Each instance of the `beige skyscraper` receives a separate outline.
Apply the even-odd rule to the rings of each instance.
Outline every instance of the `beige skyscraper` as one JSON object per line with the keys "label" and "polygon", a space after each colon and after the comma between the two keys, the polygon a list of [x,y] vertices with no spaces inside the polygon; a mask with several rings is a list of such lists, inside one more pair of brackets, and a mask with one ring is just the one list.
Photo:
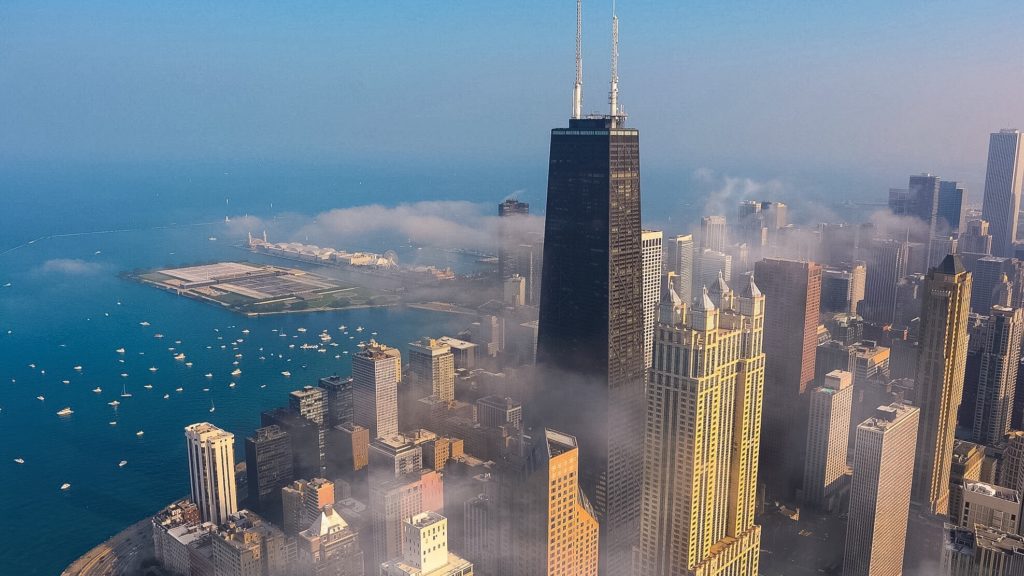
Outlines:
{"label": "beige skyscraper", "polygon": [[819,509],[830,510],[834,508],[836,496],[846,472],[849,431],[854,391],[851,372],[833,370],[825,376],[823,385],[810,392],[810,407],[808,423],[806,456],[803,483],[803,498],[806,503]]}
{"label": "beige skyscraper", "polygon": [[663,251],[663,231],[643,230],[642,235],[643,285],[644,333],[645,367],[650,369],[652,357],[654,327],[656,320],[661,291],[661,286]]}
{"label": "beige skyscraper", "polygon": [[432,395],[443,401],[454,401],[455,366],[453,354],[449,345],[433,338],[425,338],[409,344],[409,370],[410,384],[419,388],[425,396]]}
{"label": "beige skyscraper", "polygon": [[235,477],[234,442],[234,435],[206,422],[185,426],[186,447],[188,455],[192,501],[198,506],[202,521],[219,524],[225,522],[229,516],[237,511],[237,498]]}
{"label": "beige skyscraper", "polygon": [[487,496],[476,499],[473,505],[477,518],[487,518],[487,523],[467,535],[469,549],[482,551],[483,563],[496,576],[596,576],[598,572],[599,548],[599,525],[592,507],[579,486],[579,448],[573,436],[545,428],[519,454],[513,454],[499,464],[494,498]]}
{"label": "beige skyscraper", "polygon": [[403,522],[403,541],[402,556],[384,563],[380,570],[381,576],[473,576],[474,571],[472,563],[449,551],[448,546],[448,520],[443,516],[433,512],[425,512],[410,517]]}
{"label": "beige skyscraper", "polygon": [[902,572],[910,502],[910,488],[913,472],[914,455],[920,410],[916,407],[896,403],[879,408],[876,416],[866,420],[858,426],[854,457],[854,473],[852,483],[843,572],[844,576],[900,576]]}
{"label": "beige skyscraper", "polygon": [[353,397],[354,423],[369,429],[371,437],[387,437],[398,433],[398,413],[397,388],[401,372],[401,361],[397,350],[371,340],[369,345],[352,356]]}
{"label": "beige skyscraper", "polygon": [[663,295],[655,341],[654,361],[647,389],[647,422],[644,449],[644,476],[639,548],[634,573],[639,576],[757,575],[761,527],[754,524],[760,424],[764,377],[762,342],[765,299],[751,277],[744,277],[742,289],[735,295],[722,280],[710,291],[703,288],[690,307],[685,305],[669,287]]}
{"label": "beige skyscraper", "polygon": [[924,511],[939,515],[948,515],[949,479],[957,412],[962,396],[968,340],[967,329],[971,289],[971,274],[965,270],[958,255],[947,255],[938,266],[930,270],[926,280],[921,310],[920,349],[914,391],[914,404],[921,408],[913,488],[913,502]]}
{"label": "beige skyscraper", "polygon": [[[724,252],[727,245],[727,224],[725,216],[712,215],[701,218],[701,249],[708,249],[719,252]],[[698,292],[696,286],[694,292]]]}

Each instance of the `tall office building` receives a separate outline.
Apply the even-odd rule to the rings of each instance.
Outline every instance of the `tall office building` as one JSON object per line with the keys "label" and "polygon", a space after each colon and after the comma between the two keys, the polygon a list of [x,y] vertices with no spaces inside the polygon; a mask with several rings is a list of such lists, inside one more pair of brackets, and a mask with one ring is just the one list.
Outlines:
{"label": "tall office building", "polygon": [[326,404],[328,428],[343,424],[350,424],[353,420],[353,387],[352,378],[345,378],[335,375],[319,379],[318,386],[326,392]]}
{"label": "tall office building", "polygon": [[499,548],[490,552],[497,557],[497,574],[512,576],[595,576],[598,572],[599,525],[593,510],[579,484],[580,451],[575,437],[545,428],[521,453],[510,456],[499,466],[497,496],[489,503],[489,518],[493,519],[487,533],[477,536],[496,543]]}
{"label": "tall office building", "polygon": [[725,216],[712,215],[702,217],[701,222],[701,241],[700,245],[702,249],[708,249],[719,252],[724,252],[727,245],[727,222]]}
{"label": "tall office building", "polygon": [[690,302],[692,298],[692,288],[694,280],[695,253],[693,234],[677,235],[675,241],[675,260],[673,268],[676,274],[677,282],[676,288],[679,296],[685,302]]}
{"label": "tall office building", "polygon": [[973,529],[982,526],[1014,534],[1019,532],[1021,521],[1021,504],[1020,495],[1016,490],[983,482],[973,482],[967,481],[960,486],[962,507],[959,511],[959,519],[958,524],[962,527]]}
{"label": "tall office building", "polygon": [[295,414],[315,424],[317,431],[318,460],[319,468],[318,474],[323,475],[326,470],[326,432],[328,428],[328,407],[327,403],[328,395],[323,388],[307,386],[302,389],[289,392],[289,409]]}
{"label": "tall office building", "polygon": [[883,239],[872,239],[865,242],[861,250],[861,257],[866,263],[868,271],[866,281],[863,308],[857,310],[866,321],[887,324],[893,322],[895,315],[897,286],[900,279],[904,277],[907,270],[908,244],[902,241]]}
{"label": "tall office building", "polygon": [[825,375],[823,385],[810,392],[810,406],[808,423],[806,457],[803,480],[803,497],[805,502],[818,509],[831,511],[835,509],[837,497],[846,471],[849,435],[854,391],[852,373],[836,370]]}
{"label": "tall office building", "polygon": [[397,389],[401,371],[400,358],[393,349],[371,340],[368,346],[352,356],[353,400],[354,423],[369,429],[372,438],[390,436],[398,433],[398,418]]}
{"label": "tall office building", "polygon": [[914,471],[913,501],[923,510],[938,515],[946,515],[948,511],[949,478],[956,417],[962,394],[967,348],[967,322],[971,289],[971,274],[965,270],[958,255],[949,255],[928,274],[922,307],[919,344],[920,348],[914,392],[916,405],[920,407],[920,426]]}
{"label": "tall office building", "polygon": [[643,286],[644,347],[645,368],[650,368],[652,355],[654,327],[656,319],[661,290],[662,265],[663,257],[663,231],[643,230],[642,235]]}
{"label": "tall office building", "polygon": [[402,524],[403,536],[402,555],[383,564],[380,568],[380,576],[473,576],[473,564],[448,550],[448,519],[441,515],[433,512],[423,512],[406,519]]}
{"label": "tall office building", "polygon": [[1014,257],[1014,245],[1017,235],[1021,196],[1021,187],[1024,180],[1024,145],[1022,145],[1021,132],[1014,129],[1005,129],[990,135],[986,176],[983,200],[982,218],[989,222],[992,238],[992,255],[1007,257]]}
{"label": "tall office building", "polygon": [[1022,333],[1024,333],[1024,309],[1015,309],[994,304],[984,324],[980,371],[973,424],[973,441],[986,445],[992,445],[1003,439],[1009,431],[1021,352]]}
{"label": "tall office building", "polygon": [[754,277],[766,297],[764,342],[765,362],[764,409],[761,459],[761,473],[772,497],[784,499],[793,497],[802,482],[807,426],[808,392],[815,375],[815,363],[822,269],[817,263],[780,259],[766,259],[756,263]]}
{"label": "tall office building", "polygon": [[964,202],[966,198],[966,189],[962,183],[953,181],[940,181],[937,211],[937,233],[943,235],[960,232],[962,225]]}
{"label": "tall office building", "polygon": [[454,400],[455,376],[455,367],[454,356],[449,345],[433,338],[426,338],[409,344],[409,373],[410,385],[419,388],[423,396],[434,396],[442,401],[449,402]]}
{"label": "tall office building", "polygon": [[989,230],[989,224],[986,220],[980,219],[976,219],[968,222],[964,233],[960,234],[958,241],[958,248],[961,253],[968,253],[975,254],[990,255],[992,251],[992,244],[993,240]]}
{"label": "tall office building", "polygon": [[325,505],[333,505],[335,501],[335,488],[334,483],[323,478],[314,478],[310,480],[300,479],[282,488],[282,502],[283,516],[282,527],[287,534],[294,535],[313,522],[320,514]]}
{"label": "tall office building", "polygon": [[[296,573],[302,576],[364,576],[365,572],[363,553],[360,547],[358,533],[329,505],[321,509],[318,518],[306,529],[299,533],[296,542],[297,554]],[[369,572],[370,576],[377,572]]]}
{"label": "tall office building", "polygon": [[272,425],[257,429],[252,436],[246,438],[245,447],[247,482],[249,498],[249,507],[260,513],[275,518],[279,516],[281,488],[294,479],[292,445],[287,433],[278,426]]}
{"label": "tall office building", "polygon": [[866,275],[866,268],[863,263],[858,262],[851,265],[846,269],[824,269],[822,275],[821,302],[821,312],[832,313],[857,314],[860,303],[864,298]]}
{"label": "tall office building", "polygon": [[396,558],[401,555],[403,547],[403,538],[402,523],[408,518],[424,512],[431,511],[439,514],[443,512],[444,504],[442,474],[432,470],[426,470],[381,483],[370,485],[369,523],[373,538],[373,546],[368,555],[367,566],[378,566],[389,559]]}
{"label": "tall office building", "polygon": [[511,276],[516,272],[514,263],[517,259],[514,253],[522,242],[521,217],[529,215],[529,204],[512,199],[507,199],[498,205],[500,245],[498,249],[500,278],[503,279]]}
{"label": "tall office building", "polygon": [[919,417],[919,408],[898,404],[879,407],[876,415],[860,424],[857,431],[843,572],[844,576],[901,576],[908,522],[912,474]]}
{"label": "tall office building", "polygon": [[981,479],[982,469],[985,458],[985,447],[977,444],[962,440],[955,440],[953,451],[950,479],[949,521],[957,525],[960,520],[960,514],[963,509],[963,494],[961,489],[965,482],[976,482]]}
{"label": "tall office building", "polygon": [[992,299],[993,292],[997,285],[1007,280],[1006,275],[1012,271],[1012,263],[1010,258],[988,256],[977,259],[971,268],[972,276],[971,310],[977,314],[987,315],[994,303]]}
{"label": "tall office building", "polygon": [[215,576],[261,576],[291,573],[295,550],[293,545],[282,531],[256,514],[248,510],[241,510],[227,517],[212,538],[213,563],[215,567]]}
{"label": "tall office building", "polygon": [[[537,362],[546,377],[529,416],[548,426],[594,440],[583,445],[581,477],[595,504],[602,529],[602,574],[627,574],[638,529],[644,410],[643,274],[641,238],[639,130],[627,127],[614,95],[608,116],[582,118],[575,113],[567,128],[552,129],[545,228],[544,269],[539,316]],[[591,433],[596,428],[606,432],[603,438]],[[617,96],[617,79],[613,73],[613,94]]]}
{"label": "tall office building", "polygon": [[693,295],[699,295],[703,287],[709,287],[714,284],[720,275],[727,282],[731,282],[733,260],[732,255],[708,249],[704,249],[697,253],[693,277],[692,291]]}
{"label": "tall office building", "polygon": [[655,360],[647,390],[647,422],[644,449],[644,478],[640,544],[634,573],[645,576],[706,575],[757,575],[761,527],[754,524],[760,433],[759,423],[764,382],[764,354],[762,350],[766,299],[748,276],[738,295],[726,288],[710,292],[704,288],[691,307],[685,307],[668,286],[661,306],[656,341]]}
{"label": "tall office building", "polygon": [[203,422],[185,426],[186,445],[188,456],[192,501],[198,506],[202,521],[219,524],[225,522],[229,516],[238,510],[235,476],[234,445],[234,435],[211,424]]}
{"label": "tall office building", "polygon": [[[914,228],[909,231],[911,241],[923,244],[927,247],[936,235],[939,203],[940,178],[930,174],[910,175],[908,188],[910,196],[909,215],[915,217],[921,222],[922,226]],[[932,264],[926,261],[926,267]]]}

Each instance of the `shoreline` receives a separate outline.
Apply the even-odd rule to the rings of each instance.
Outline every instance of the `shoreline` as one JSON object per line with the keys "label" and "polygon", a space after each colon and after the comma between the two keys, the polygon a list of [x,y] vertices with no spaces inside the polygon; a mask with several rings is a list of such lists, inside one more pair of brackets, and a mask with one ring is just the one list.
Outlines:
{"label": "shoreline", "polygon": [[140,573],[141,564],[156,557],[152,535],[152,517],[146,517],[121,531],[94,547],[78,558],[61,572],[61,576],[85,576],[126,575]]}

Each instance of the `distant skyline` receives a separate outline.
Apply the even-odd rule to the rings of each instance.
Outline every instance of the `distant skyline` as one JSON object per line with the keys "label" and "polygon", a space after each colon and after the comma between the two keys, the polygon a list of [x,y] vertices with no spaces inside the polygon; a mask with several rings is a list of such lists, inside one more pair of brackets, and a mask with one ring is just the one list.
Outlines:
{"label": "distant skyline", "polygon": [[[549,129],[565,125],[571,109],[575,3],[570,0],[464,3],[398,1],[385,3],[296,2],[269,7],[231,1],[213,6],[191,1],[149,5],[44,0],[5,2],[0,9],[0,161],[219,161],[440,163],[441,167],[507,165],[545,171]],[[620,100],[641,134],[646,170],[687,175],[704,167],[723,175],[801,183],[824,194],[883,193],[886,186],[905,185],[906,175],[927,171],[969,184],[969,204],[980,202],[988,134],[1004,127],[1024,127],[1024,71],[1022,67],[1024,6],[1017,2],[788,2],[770,6],[763,2],[686,3],[624,0],[617,3],[621,24]],[[607,110],[611,2],[584,1],[584,111]]]}

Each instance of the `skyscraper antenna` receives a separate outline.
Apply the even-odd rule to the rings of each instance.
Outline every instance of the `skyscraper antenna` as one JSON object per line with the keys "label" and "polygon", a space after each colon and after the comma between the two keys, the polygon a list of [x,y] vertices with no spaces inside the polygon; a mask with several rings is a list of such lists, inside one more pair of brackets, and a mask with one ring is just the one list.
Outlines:
{"label": "skyscraper antenna", "polygon": [[618,96],[618,76],[617,72],[618,64],[618,20],[615,8],[615,1],[613,0],[612,37],[611,72],[610,92],[609,96],[610,108],[610,114],[612,117],[619,115]]}
{"label": "skyscraper antenna", "polygon": [[576,23],[576,77],[573,92],[573,106],[572,119],[581,119],[582,101],[582,62],[581,47],[582,35],[581,0],[577,0]]}

